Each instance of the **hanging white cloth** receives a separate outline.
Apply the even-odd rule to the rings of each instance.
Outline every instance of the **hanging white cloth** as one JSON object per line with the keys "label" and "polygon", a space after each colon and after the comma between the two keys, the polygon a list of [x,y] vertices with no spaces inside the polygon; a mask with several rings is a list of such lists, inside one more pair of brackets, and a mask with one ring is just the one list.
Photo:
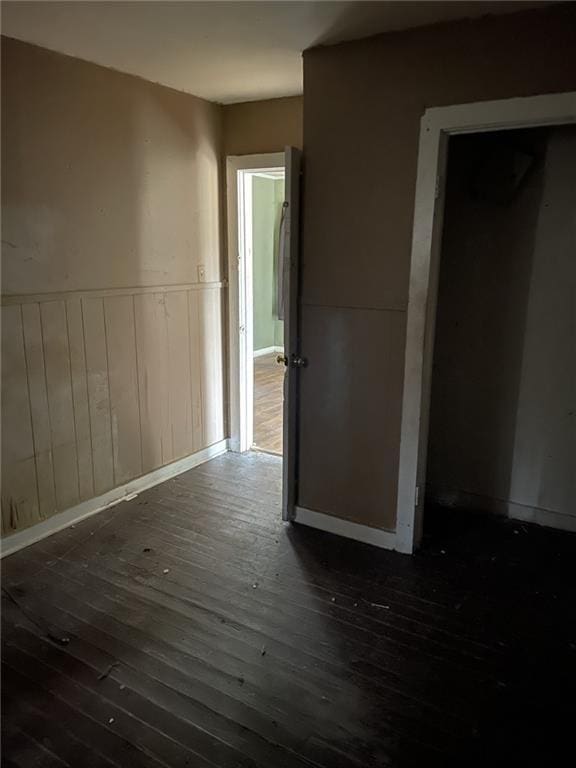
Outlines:
{"label": "hanging white cloth", "polygon": [[282,205],[280,224],[279,229],[278,248],[276,256],[277,274],[277,312],[279,320],[284,320],[285,298],[284,291],[284,287],[287,283],[287,272],[289,268],[289,255],[286,250],[287,242],[286,233],[288,210],[288,203],[286,200]]}

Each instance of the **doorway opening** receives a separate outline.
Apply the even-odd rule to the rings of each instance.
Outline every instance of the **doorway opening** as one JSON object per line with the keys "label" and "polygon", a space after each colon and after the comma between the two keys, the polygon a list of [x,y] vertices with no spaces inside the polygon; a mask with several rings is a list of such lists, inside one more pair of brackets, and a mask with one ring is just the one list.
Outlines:
{"label": "doorway opening", "polygon": [[282,520],[294,520],[296,508],[298,438],[297,408],[300,371],[308,362],[300,353],[299,316],[299,259],[301,151],[287,146],[283,153],[228,157],[227,166],[229,379],[229,450],[237,452],[256,450],[276,454],[282,465]]}
{"label": "doorway opening", "polygon": [[283,430],[284,338],[284,311],[282,291],[280,250],[282,238],[284,194],[284,168],[253,172],[247,171],[245,183],[250,186],[251,204],[244,207],[244,217],[251,216],[251,222],[244,222],[244,228],[249,239],[246,245],[252,264],[252,308],[247,310],[252,315],[253,327],[253,364],[252,449],[282,455]]}
{"label": "doorway opening", "polygon": [[[428,464],[427,458],[439,279],[449,140],[460,136],[540,128],[569,133],[576,122],[576,92],[561,93],[427,109],[421,121],[408,300],[397,502],[396,550],[410,554],[419,546],[423,530]],[[479,170],[475,193],[496,196],[505,201],[535,173],[536,162],[525,152],[519,151],[508,168],[507,189],[498,191],[487,175],[489,167]],[[509,498],[494,500],[505,505],[499,508],[508,516],[575,531],[576,516],[538,506]],[[535,438],[529,440],[516,477],[539,498],[545,469],[543,443]],[[573,209],[572,220],[563,228],[564,246],[543,248],[544,260],[551,266],[546,279],[559,286],[559,254],[568,242],[571,256],[567,291],[574,290]],[[535,315],[525,314],[526,334],[530,316],[536,324],[536,359],[546,360],[546,343],[541,343],[541,306],[557,308],[548,291],[545,303],[535,299],[539,294],[531,271],[524,278],[529,281],[527,308],[533,302]],[[574,427],[565,420],[575,413],[572,407],[562,413],[561,437],[556,444],[569,465],[574,455]],[[564,337],[562,352],[555,361],[558,366],[563,362],[573,372],[561,376],[573,377],[570,391],[574,394],[574,357],[565,343],[570,334],[574,348],[574,323],[560,334]],[[553,388],[554,377],[550,377],[548,389],[539,382],[537,396],[524,399],[528,412],[536,403],[549,402],[557,396]],[[549,223],[557,207],[543,205],[539,208],[535,243],[539,243],[541,228],[554,232]],[[561,196],[563,204],[574,200],[574,170],[571,175],[564,173],[565,189]],[[514,450],[526,442],[515,427],[524,419],[517,402],[514,426]],[[521,381],[532,354],[530,343],[521,353]],[[546,422],[547,406],[531,423],[542,428]],[[508,313],[513,309],[514,295],[506,295],[501,301]],[[478,236],[488,250],[492,241],[480,231]],[[489,276],[493,284],[499,280],[496,264]],[[529,261],[532,271],[537,263],[535,246]],[[485,294],[480,294],[489,313],[491,299]],[[573,499],[575,473],[571,472],[570,485]],[[461,316],[467,315],[468,306],[461,305]],[[541,512],[546,513],[546,522],[537,518]],[[502,216],[506,227],[513,220]],[[450,365],[450,375],[454,376],[457,369]]]}
{"label": "doorway opening", "polygon": [[449,521],[451,530],[489,529],[488,512],[494,525],[502,530],[502,517],[513,518],[512,531],[525,532],[519,521],[576,531],[576,517],[573,510],[576,446],[575,412],[576,404],[576,334],[573,318],[574,294],[576,287],[576,126],[556,126],[460,135],[449,138],[442,240],[440,254],[432,370],[426,477],[424,533],[446,539],[445,523]]}
{"label": "doorway opening", "polygon": [[231,450],[242,452],[254,450],[282,456],[283,451],[284,387],[286,369],[284,353],[286,329],[283,315],[289,311],[285,301],[284,270],[285,224],[285,153],[229,158],[227,167],[230,290],[229,297]]}

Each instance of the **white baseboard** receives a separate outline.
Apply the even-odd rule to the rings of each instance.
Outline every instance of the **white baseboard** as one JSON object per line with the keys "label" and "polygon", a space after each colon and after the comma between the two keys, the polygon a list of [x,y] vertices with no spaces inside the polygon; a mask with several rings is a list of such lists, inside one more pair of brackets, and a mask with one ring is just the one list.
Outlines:
{"label": "white baseboard", "polygon": [[576,516],[546,509],[459,490],[448,490],[444,489],[430,493],[427,497],[443,506],[456,507],[472,510],[479,510],[521,521],[528,522],[561,530],[576,532]]}
{"label": "white baseboard", "polygon": [[519,520],[570,532],[576,532],[576,516],[568,514],[555,512],[541,508],[529,506],[508,502],[508,518]]}
{"label": "white baseboard", "polygon": [[294,522],[312,527],[324,531],[382,548],[392,550],[396,550],[396,533],[374,528],[301,507],[296,507],[295,512]]}
{"label": "white baseboard", "polygon": [[281,346],[271,346],[269,347],[263,348],[253,351],[253,357],[256,358],[270,354],[276,353],[279,354],[283,354],[285,349]]}
{"label": "white baseboard", "polygon": [[2,538],[0,542],[0,557],[6,557],[23,548],[35,543],[107,508],[130,498],[147,489],[185,472],[228,451],[228,440],[226,439],[181,459],[128,482],[101,495],[82,502],[35,525]]}

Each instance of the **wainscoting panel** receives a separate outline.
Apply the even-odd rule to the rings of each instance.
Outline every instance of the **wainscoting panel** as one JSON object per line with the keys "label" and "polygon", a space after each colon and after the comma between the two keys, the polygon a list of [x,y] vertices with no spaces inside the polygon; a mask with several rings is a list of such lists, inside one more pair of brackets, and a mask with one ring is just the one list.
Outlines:
{"label": "wainscoting panel", "polygon": [[2,533],[9,533],[31,525],[224,439],[225,435],[222,309],[224,284],[213,283],[138,289],[2,297]]}
{"label": "wainscoting panel", "polygon": [[8,530],[16,528],[18,524],[30,526],[39,516],[37,485],[38,481],[34,458],[35,450],[33,436],[31,414],[31,394],[28,381],[23,332],[22,312],[20,306],[9,306],[2,309],[2,479],[3,491],[8,488],[10,493],[2,497],[2,523]]}

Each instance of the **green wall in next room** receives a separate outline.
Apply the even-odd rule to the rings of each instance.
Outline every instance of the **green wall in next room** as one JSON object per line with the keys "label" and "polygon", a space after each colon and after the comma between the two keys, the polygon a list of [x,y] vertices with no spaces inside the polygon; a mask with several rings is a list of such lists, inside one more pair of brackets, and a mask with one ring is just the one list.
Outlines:
{"label": "green wall in next room", "polygon": [[284,196],[284,180],[254,176],[253,181],[253,344],[254,350],[283,345],[283,322],[278,320],[276,302],[276,262],[275,255],[278,241],[281,207]]}

